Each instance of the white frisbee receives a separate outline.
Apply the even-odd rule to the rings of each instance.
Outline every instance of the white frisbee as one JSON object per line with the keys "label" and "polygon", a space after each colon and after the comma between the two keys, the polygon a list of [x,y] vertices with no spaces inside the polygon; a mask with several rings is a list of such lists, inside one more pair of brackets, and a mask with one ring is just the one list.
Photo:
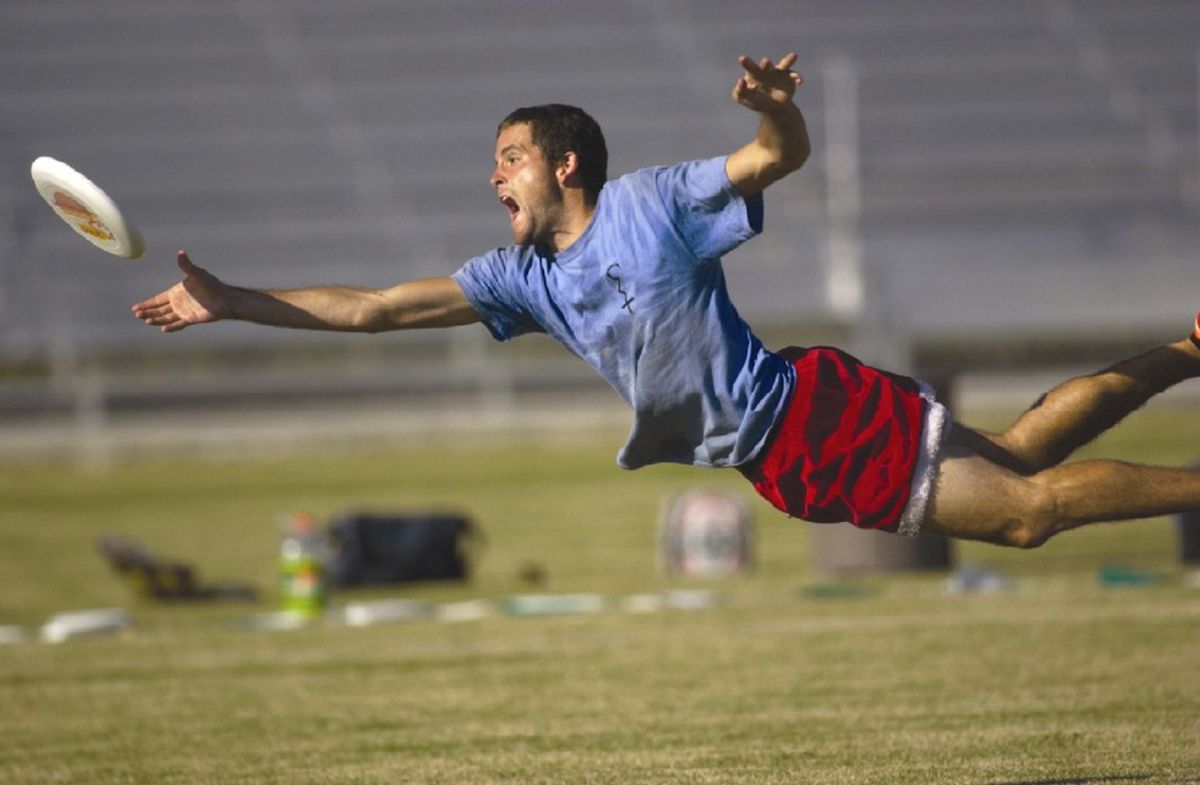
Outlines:
{"label": "white frisbee", "polygon": [[47,156],[42,156],[32,162],[31,176],[41,196],[60,218],[85,239],[110,254],[127,259],[137,259],[144,253],[145,243],[140,233],[122,214],[115,202],[100,188],[88,178],[67,164]]}

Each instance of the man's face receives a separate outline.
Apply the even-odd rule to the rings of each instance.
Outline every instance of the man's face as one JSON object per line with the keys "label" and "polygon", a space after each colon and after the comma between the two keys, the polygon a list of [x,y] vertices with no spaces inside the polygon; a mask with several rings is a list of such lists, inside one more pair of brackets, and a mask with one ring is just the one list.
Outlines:
{"label": "man's face", "polygon": [[489,180],[503,205],[507,208],[515,243],[520,245],[549,244],[560,217],[563,200],[561,189],[557,181],[554,168],[533,143],[530,127],[526,122],[505,127],[496,139],[495,160],[496,166]]}

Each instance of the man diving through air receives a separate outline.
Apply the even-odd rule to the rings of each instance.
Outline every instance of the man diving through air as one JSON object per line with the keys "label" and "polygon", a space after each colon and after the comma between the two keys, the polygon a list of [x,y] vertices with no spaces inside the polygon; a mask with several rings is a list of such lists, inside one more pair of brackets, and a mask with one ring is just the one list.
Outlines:
{"label": "man diving through air", "polygon": [[738,470],[778,509],[802,519],[912,534],[921,532],[1033,548],[1062,531],[1095,522],[1140,518],[1200,509],[1200,471],[1099,460],[1062,464],[1075,451],[1168,387],[1200,375],[1200,323],[1191,336],[1054,387],[1003,433],[985,433],[952,421],[925,384],[870,367],[829,346],[769,351],[738,314],[727,293],[721,257],[762,230],[763,190],[803,165],[811,152],[805,121],[793,98],[802,80],[792,69],[795,53],[778,60],[741,58],[732,98],[760,118],[754,139],[727,156],[642,170],[608,181],[607,150],[599,126],[582,109],[556,104],[517,109],[499,124],[491,184],[508,213],[514,244],[472,259],[452,275],[373,289],[326,286],[289,290],[251,290],[226,284],[179,253],[184,281],[132,308],[138,318],[167,332],[228,318],[287,328],[372,332],[483,323],[497,340],[544,331],[599,372],[634,410],[633,425],[617,461],[626,469],[666,461]]}

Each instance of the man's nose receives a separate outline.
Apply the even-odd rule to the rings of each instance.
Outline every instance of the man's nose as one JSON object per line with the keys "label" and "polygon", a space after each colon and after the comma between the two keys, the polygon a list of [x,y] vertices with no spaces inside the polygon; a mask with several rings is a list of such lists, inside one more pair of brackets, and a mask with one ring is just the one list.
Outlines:
{"label": "man's nose", "polygon": [[498,165],[490,175],[489,180],[491,187],[495,188],[502,184],[505,181]]}

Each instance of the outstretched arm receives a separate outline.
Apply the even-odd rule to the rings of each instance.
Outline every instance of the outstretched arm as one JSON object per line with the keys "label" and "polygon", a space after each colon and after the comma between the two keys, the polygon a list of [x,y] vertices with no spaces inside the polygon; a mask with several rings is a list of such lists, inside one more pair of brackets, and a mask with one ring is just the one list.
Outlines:
{"label": "outstretched arm", "polygon": [[803,81],[802,77],[790,69],[797,59],[796,53],[790,53],[775,64],[767,57],[756,62],[745,56],[738,59],[745,72],[733,86],[732,97],[736,102],[758,113],[761,118],[755,139],[729,156],[726,163],[726,171],[731,181],[743,196],[754,195],[801,166],[807,159],[811,150],[805,121],[793,98],[796,89]]}
{"label": "outstretched arm", "polygon": [[133,306],[134,315],[149,325],[158,327],[164,332],[176,332],[192,325],[226,319],[242,320],[272,326],[303,329],[369,332],[425,327],[446,327],[477,322],[480,318],[453,279],[446,277],[411,282],[380,290],[332,286],[287,290],[256,290],[230,286],[191,262],[186,252],[181,250],[176,261],[185,275],[184,280],[161,293]]}

